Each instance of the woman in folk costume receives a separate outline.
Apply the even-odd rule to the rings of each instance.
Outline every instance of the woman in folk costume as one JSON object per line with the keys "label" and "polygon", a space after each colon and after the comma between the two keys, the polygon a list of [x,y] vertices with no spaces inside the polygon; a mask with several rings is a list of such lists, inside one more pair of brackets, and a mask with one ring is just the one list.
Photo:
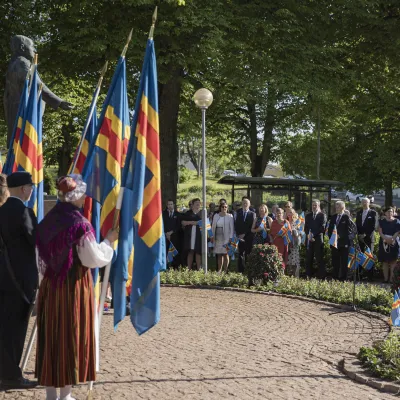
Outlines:
{"label": "woman in folk costume", "polygon": [[[80,209],[84,206],[86,186],[80,175],[70,175],[58,179],[57,184],[59,201],[38,226],[37,235],[37,246],[39,258],[39,268],[43,278],[39,289],[37,322],[38,332],[36,366],[35,374],[40,385],[46,386],[46,400],[71,400],[71,386],[80,382],[95,381],[94,298],[92,276],[90,268],[101,267],[112,261],[113,251],[111,244],[119,237],[116,230],[110,230],[104,241],[98,245],[91,223],[81,215]],[[60,388],[60,397],[58,397],[56,388]]]}

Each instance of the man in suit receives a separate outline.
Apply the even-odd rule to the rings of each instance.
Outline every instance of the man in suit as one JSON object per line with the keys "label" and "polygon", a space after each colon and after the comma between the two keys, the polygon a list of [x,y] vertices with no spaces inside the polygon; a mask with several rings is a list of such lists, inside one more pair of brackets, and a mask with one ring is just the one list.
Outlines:
{"label": "man in suit", "polygon": [[256,214],[249,209],[250,205],[250,200],[244,197],[242,201],[242,208],[237,211],[235,223],[235,228],[236,234],[239,239],[239,244],[238,248],[239,252],[238,263],[238,272],[243,273],[245,265],[246,257],[250,253],[252,249],[253,237],[254,236],[251,230],[253,222],[256,218]]}
{"label": "man in suit", "polygon": [[309,279],[312,275],[312,269],[314,258],[314,256],[319,267],[318,277],[323,280],[326,275],[326,270],[324,260],[324,235],[326,223],[326,216],[320,209],[320,200],[312,200],[312,212],[305,216],[305,233],[308,242],[309,233],[312,232],[312,237],[307,245],[306,260],[306,274]]}
{"label": "man in suit", "polygon": [[331,246],[333,273],[333,278],[341,281],[345,281],[347,277],[349,248],[354,240],[356,233],[354,227],[355,227],[354,223],[352,224],[348,215],[344,213],[345,207],[345,203],[341,201],[335,202],[336,214],[331,216],[328,229],[328,236],[331,237],[335,224],[337,229],[337,248]]}
{"label": "man in suit", "polygon": [[[0,241],[5,244],[1,246],[0,261],[0,377],[2,389],[17,388],[24,389],[34,387],[37,383],[23,378],[19,364],[21,360],[30,314],[31,306],[35,299],[38,285],[38,271],[36,263],[35,246],[35,238],[37,222],[33,210],[26,207],[24,203],[30,199],[33,187],[32,176],[25,172],[15,172],[7,177],[7,183],[9,190],[10,196],[0,209]],[[9,264],[6,262],[5,249],[8,254]]]}
{"label": "man in suit", "polygon": [[272,218],[272,220],[275,220],[276,218],[276,212],[279,207],[277,204],[274,204],[271,209],[271,213],[268,216]]}
{"label": "man in suit", "polygon": [[163,219],[164,231],[166,238],[166,254],[168,254],[168,251],[171,241],[178,252],[171,264],[174,268],[178,267],[181,263],[181,241],[182,232],[180,220],[180,214],[175,210],[175,206],[173,200],[169,199],[167,202],[167,208],[163,211],[162,215]]}
{"label": "man in suit", "polygon": [[378,221],[378,216],[375,210],[370,209],[370,201],[367,197],[362,200],[362,210],[359,210],[356,215],[356,222],[359,244],[362,251],[365,251],[367,245],[373,253],[374,245],[374,233],[376,229]]}

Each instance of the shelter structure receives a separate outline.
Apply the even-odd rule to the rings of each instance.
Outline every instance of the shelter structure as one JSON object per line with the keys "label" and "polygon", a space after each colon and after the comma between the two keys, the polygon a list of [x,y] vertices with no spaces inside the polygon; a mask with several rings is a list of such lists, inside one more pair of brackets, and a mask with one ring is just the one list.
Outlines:
{"label": "shelter structure", "polygon": [[262,193],[267,192],[279,195],[287,195],[289,201],[294,202],[295,208],[305,210],[311,210],[312,203],[312,199],[316,198],[320,199],[321,203],[326,205],[328,215],[331,215],[331,202],[336,189],[344,186],[344,183],[338,181],[322,180],[297,179],[277,178],[248,177],[224,176],[217,183],[222,184],[231,185],[231,194],[232,204],[235,200],[235,191],[247,191],[247,197],[252,198],[252,192],[261,193],[260,201],[262,201]]}

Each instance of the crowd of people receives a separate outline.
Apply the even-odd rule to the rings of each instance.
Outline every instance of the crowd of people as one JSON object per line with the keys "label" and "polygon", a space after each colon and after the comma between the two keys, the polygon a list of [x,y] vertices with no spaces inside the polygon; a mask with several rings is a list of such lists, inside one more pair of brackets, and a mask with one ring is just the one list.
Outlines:
{"label": "crowd of people", "polygon": [[[324,258],[324,236],[331,237],[335,230],[337,237],[336,245],[331,245],[332,278],[342,281],[348,278],[348,260],[350,248],[354,246],[364,252],[368,247],[373,255],[375,248],[375,232],[379,233],[380,239],[376,258],[382,263],[385,282],[391,282],[399,253],[400,231],[400,217],[395,216],[395,207],[383,207],[381,215],[370,207],[370,201],[367,197],[361,201],[361,210],[357,211],[354,219],[345,207],[345,203],[341,201],[335,202],[335,212],[329,219],[318,200],[313,200],[311,212],[306,214],[304,226],[301,230],[296,223],[299,219],[299,214],[294,208],[292,202],[288,201],[281,208],[277,205],[273,205],[270,213],[266,204],[261,204],[257,210],[251,206],[250,200],[244,196],[241,203],[235,201],[230,209],[225,199],[221,199],[218,204],[210,203],[207,213],[212,229],[212,238],[208,239],[209,253],[215,255],[218,272],[228,272],[230,259],[226,245],[231,237],[236,236],[239,241],[237,267],[238,272],[244,272],[246,258],[256,244],[274,244],[283,260],[283,266],[288,274],[300,277],[300,248],[303,244],[306,248],[305,271],[306,277],[316,277],[324,280],[327,276]],[[200,231],[198,223],[201,219],[201,206],[200,199],[196,198],[189,203],[189,210],[183,213],[177,213],[173,201],[169,200],[163,215],[168,249],[170,236],[174,236],[173,243],[178,253],[172,263],[172,267],[187,265],[189,269],[200,268],[202,253]],[[292,241],[288,245],[279,233],[285,225],[291,233]],[[365,278],[372,281],[374,268],[363,272]]]}

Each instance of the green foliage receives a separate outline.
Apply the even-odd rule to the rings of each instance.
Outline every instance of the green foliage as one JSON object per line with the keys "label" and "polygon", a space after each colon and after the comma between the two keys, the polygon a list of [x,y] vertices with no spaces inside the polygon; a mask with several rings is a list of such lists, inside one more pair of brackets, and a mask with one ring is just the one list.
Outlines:
{"label": "green foliage", "polygon": [[396,290],[400,290],[400,266],[398,263],[394,271],[393,278],[392,290],[394,291]]}
{"label": "green foliage", "polygon": [[49,195],[57,195],[57,191],[55,181],[56,183],[56,179],[52,171],[48,168],[44,168],[44,192],[45,192]]}
{"label": "green foliage", "polygon": [[192,175],[191,171],[183,166],[180,166],[179,169],[179,183],[185,183],[190,181],[192,177]]}
{"label": "green foliage", "polygon": [[[282,293],[307,297],[339,304],[346,304],[351,305],[353,298],[353,283],[349,282],[310,280],[305,280],[283,275],[279,280],[275,282],[269,281],[264,284],[257,284],[251,288],[255,290]],[[190,271],[186,269],[170,270],[160,273],[161,284],[218,286],[229,287],[248,288],[249,281],[247,277],[239,273],[218,274],[217,272],[209,272],[205,275],[203,271]],[[363,309],[379,312],[387,316],[390,314],[393,297],[390,291],[375,285],[356,285],[356,301],[358,306]]]}
{"label": "green foliage", "polygon": [[272,281],[274,282],[282,276],[284,272],[282,258],[278,252],[276,246],[265,244],[267,245],[255,245],[246,260],[245,271],[249,281],[249,285],[252,286],[256,283],[260,284]]}
{"label": "green foliage", "polygon": [[364,366],[374,374],[379,377],[396,381],[400,381],[400,335],[395,332],[391,332],[387,338],[374,344],[372,348],[362,347],[359,352],[358,357]]}

